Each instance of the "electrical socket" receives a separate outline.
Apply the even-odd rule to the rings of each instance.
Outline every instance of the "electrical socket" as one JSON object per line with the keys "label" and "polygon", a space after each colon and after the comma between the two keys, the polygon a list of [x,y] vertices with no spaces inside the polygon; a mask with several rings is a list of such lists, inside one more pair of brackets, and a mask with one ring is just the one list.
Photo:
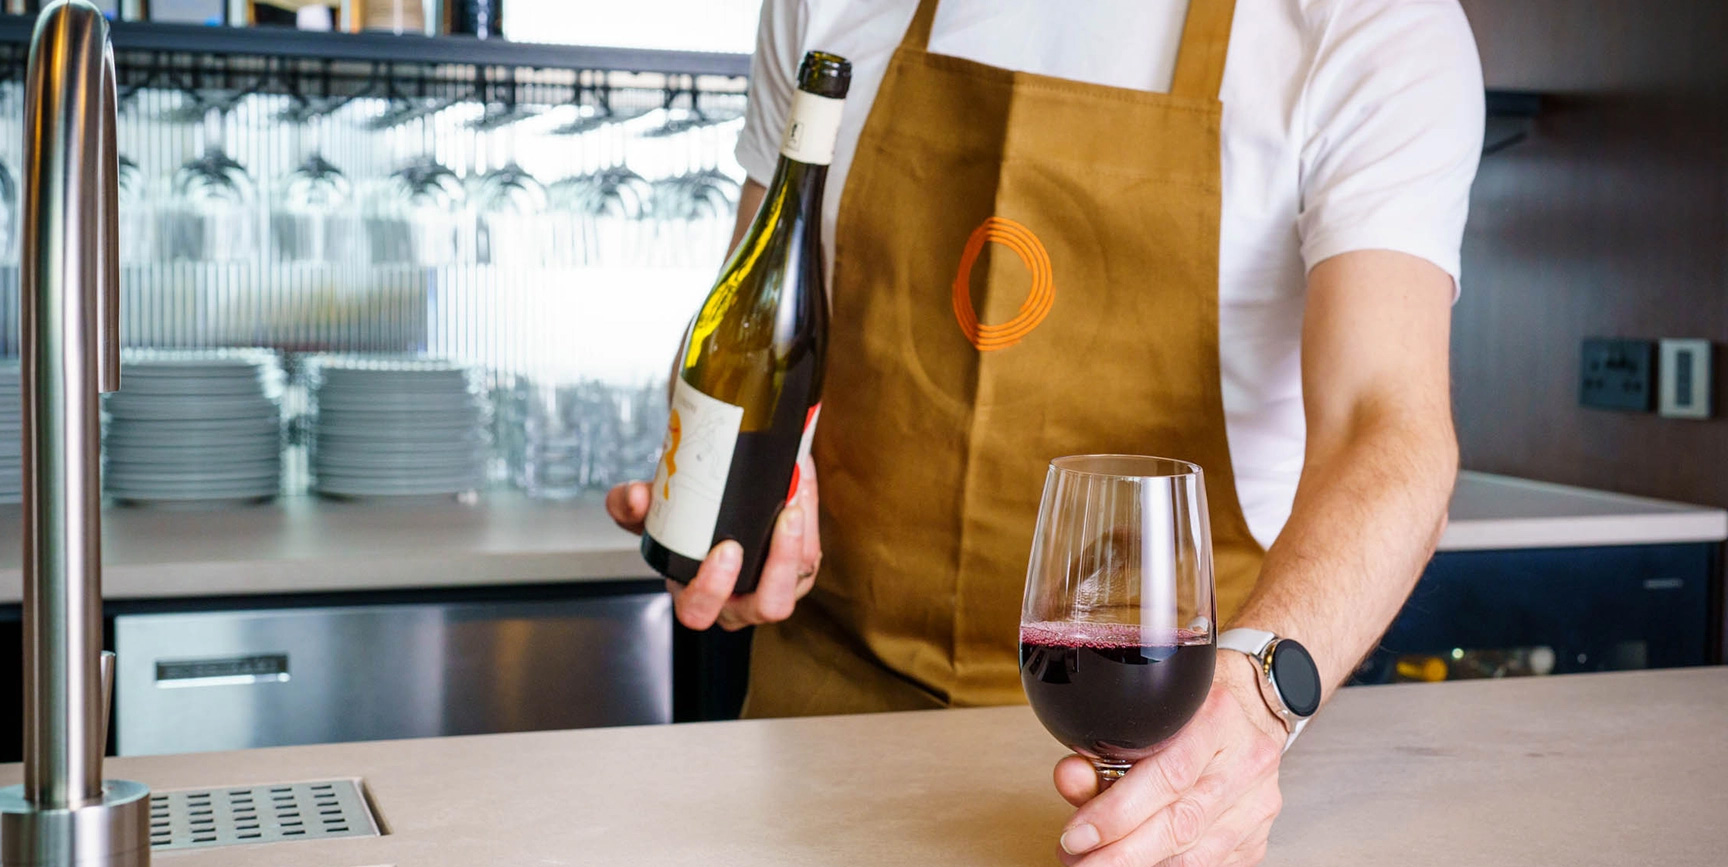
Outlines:
{"label": "electrical socket", "polygon": [[1583,343],[1581,357],[1580,402],[1583,406],[1648,413],[1653,409],[1655,357],[1654,341],[1599,338],[1586,338]]}
{"label": "electrical socket", "polygon": [[1660,343],[1659,410],[1663,417],[1690,419],[1709,419],[1713,410],[1712,391],[1712,343],[1707,339],[1662,339]]}

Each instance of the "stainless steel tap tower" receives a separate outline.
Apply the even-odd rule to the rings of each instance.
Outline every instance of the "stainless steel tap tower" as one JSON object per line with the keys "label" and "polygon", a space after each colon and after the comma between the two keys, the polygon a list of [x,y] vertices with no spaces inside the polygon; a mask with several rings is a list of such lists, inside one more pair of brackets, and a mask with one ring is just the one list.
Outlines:
{"label": "stainless steel tap tower", "polygon": [[39,865],[130,867],[149,862],[149,790],[139,783],[102,780],[111,680],[103,654],[100,565],[99,393],[119,387],[116,103],[115,76],[106,20],[89,0],[57,0],[42,9],[35,27],[26,75],[21,269],[23,482],[24,491],[23,604],[25,717],[23,785],[0,790],[0,867]]}

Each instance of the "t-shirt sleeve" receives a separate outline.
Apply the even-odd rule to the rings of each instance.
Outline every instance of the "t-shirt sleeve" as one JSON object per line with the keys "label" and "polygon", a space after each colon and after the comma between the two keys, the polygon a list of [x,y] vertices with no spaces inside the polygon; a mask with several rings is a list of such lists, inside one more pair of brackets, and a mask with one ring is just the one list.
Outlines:
{"label": "t-shirt sleeve", "polygon": [[797,67],[801,59],[800,48],[803,42],[805,0],[763,0],[755,50],[752,58],[748,100],[744,123],[734,154],[750,178],[765,185],[770,180],[778,160],[780,142],[796,84]]}
{"label": "t-shirt sleeve", "polygon": [[1402,252],[1429,260],[1457,279],[1470,189],[1480,160],[1485,114],[1481,66],[1469,24],[1456,0],[1398,0],[1394,2],[1338,2],[1324,30],[1305,91],[1306,136],[1301,155],[1302,204],[1297,224],[1306,268],[1343,253],[1374,248]]}

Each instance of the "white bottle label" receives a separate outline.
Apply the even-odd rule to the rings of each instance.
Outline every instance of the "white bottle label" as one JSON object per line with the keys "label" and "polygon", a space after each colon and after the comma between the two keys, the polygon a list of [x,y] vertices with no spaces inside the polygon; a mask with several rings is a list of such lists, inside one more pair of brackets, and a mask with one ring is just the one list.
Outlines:
{"label": "white bottle label", "polygon": [[710,550],[744,413],[743,408],[712,398],[688,384],[681,376],[675,376],[669,424],[662,455],[651,490],[651,503],[645,523],[646,530],[658,543],[683,556],[700,561]]}
{"label": "white bottle label", "polygon": [[801,90],[795,90],[789,120],[781,146],[782,155],[797,161],[809,164],[828,165],[832,162],[845,100],[820,96]]}

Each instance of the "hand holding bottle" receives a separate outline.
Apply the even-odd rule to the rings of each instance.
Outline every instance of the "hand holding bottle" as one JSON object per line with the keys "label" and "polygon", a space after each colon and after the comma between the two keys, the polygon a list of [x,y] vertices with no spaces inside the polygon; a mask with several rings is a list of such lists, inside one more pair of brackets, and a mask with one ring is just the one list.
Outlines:
{"label": "hand holding bottle", "polygon": [[[704,583],[707,589],[698,599],[712,598],[718,586],[752,595],[771,556],[776,536],[812,522],[797,510],[782,515],[801,489],[797,469],[812,447],[819,418],[828,329],[828,311],[820,230],[825,185],[850,80],[850,63],[838,56],[812,50],[803,61],[776,172],[715,285],[689,323],[673,372],[666,440],[644,513],[642,552],[647,565],[680,584]],[[766,597],[770,616],[787,605],[777,592]],[[698,623],[707,619],[707,607],[697,605]],[[734,554],[741,566],[730,568]]]}
{"label": "hand holding bottle", "polygon": [[[733,595],[742,562],[742,547],[730,539],[715,545],[701,564],[694,579],[687,584],[667,580],[679,620],[687,627],[700,630],[717,624],[728,631],[784,620],[813,586],[821,557],[816,471],[808,456],[800,461],[798,490],[778,516],[758,585],[753,593]],[[606,497],[606,509],[619,526],[633,533],[641,533],[651,500],[647,482],[633,482],[615,486]]]}

